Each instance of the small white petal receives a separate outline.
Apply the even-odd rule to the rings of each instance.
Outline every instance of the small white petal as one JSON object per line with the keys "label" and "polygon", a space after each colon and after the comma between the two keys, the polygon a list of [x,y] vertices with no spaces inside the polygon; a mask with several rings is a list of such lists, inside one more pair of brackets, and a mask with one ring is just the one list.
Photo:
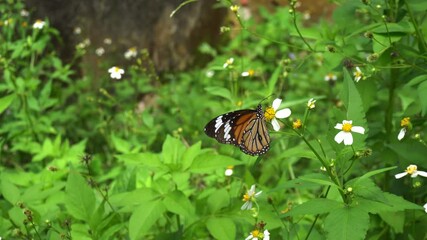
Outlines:
{"label": "small white petal", "polygon": [[244,240],[249,240],[253,239],[253,237],[252,233]]}
{"label": "small white petal", "polygon": [[399,133],[397,138],[398,138],[399,141],[403,139],[406,133],[406,128],[402,128]]}
{"label": "small white petal", "polygon": [[345,133],[347,132],[341,131],[335,136],[334,140],[339,144],[344,140],[345,136]]}
{"label": "small white petal", "polygon": [[263,240],[269,240],[270,238],[270,234],[268,230],[265,230],[264,232],[264,236]]}
{"label": "small white petal", "polygon": [[357,126],[353,126],[351,129],[352,132],[361,133],[359,134],[364,134],[365,130],[363,127]]}
{"label": "small white petal", "polygon": [[258,197],[262,192],[263,191],[261,191],[257,192],[254,196],[254,197]]}
{"label": "small white petal", "polygon": [[425,208],[425,212],[427,213],[427,202],[423,207]]}
{"label": "small white petal", "polygon": [[334,128],[337,129],[342,130],[343,124],[339,123],[338,122]]}
{"label": "small white petal", "polygon": [[281,130],[280,129],[280,127],[279,123],[276,118],[273,118],[271,122],[274,130],[277,131]]}
{"label": "small white petal", "polygon": [[427,172],[423,171],[417,171],[418,175],[425,177],[427,177]]}
{"label": "small white petal", "polygon": [[241,210],[248,210],[251,208],[248,208],[248,207],[251,202],[249,201],[246,202],[242,205]]}
{"label": "small white petal", "polygon": [[282,101],[282,99],[278,98],[277,98],[273,101],[272,106],[275,111],[279,108]]}
{"label": "small white petal", "polygon": [[407,175],[408,173],[407,172],[403,172],[403,173],[396,174],[395,177],[397,179],[399,179]]}
{"label": "small white petal", "polygon": [[254,194],[256,189],[255,185],[251,185],[251,187],[249,191],[248,192],[247,191],[248,195],[250,195],[250,196]]}
{"label": "small white petal", "polygon": [[282,109],[276,112],[275,117],[280,119],[289,117],[291,114],[291,110],[288,108],[284,108],[286,109]]}
{"label": "small white petal", "polygon": [[414,178],[418,176],[418,171],[416,171],[410,175],[412,176],[410,177]]}
{"label": "small white petal", "polygon": [[352,145],[353,141],[353,139],[352,134],[348,132],[343,132],[345,133],[344,138],[344,145]]}

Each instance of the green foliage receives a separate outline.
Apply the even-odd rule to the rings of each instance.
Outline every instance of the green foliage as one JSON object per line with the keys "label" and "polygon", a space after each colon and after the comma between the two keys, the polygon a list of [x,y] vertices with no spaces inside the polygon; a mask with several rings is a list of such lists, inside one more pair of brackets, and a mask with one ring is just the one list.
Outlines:
{"label": "green foliage", "polygon": [[[129,60],[121,80],[113,80],[108,77],[111,60],[98,55],[100,73],[78,63],[96,49],[82,38],[71,62],[61,61],[53,42],[62,38],[45,18],[43,28],[33,28],[31,15],[22,14],[25,4],[18,0],[8,0],[0,4],[0,219],[0,237],[10,239],[244,239],[250,234],[264,240],[268,231],[273,239],[424,239],[427,216],[422,207],[427,201],[426,180],[421,177],[412,178],[410,168],[401,180],[393,176],[412,164],[417,165],[419,171],[427,171],[426,116],[427,110],[426,35],[425,2],[413,0],[389,1],[338,1],[332,15],[315,22],[305,20],[293,1],[286,7],[278,7],[272,11],[261,8],[251,12],[258,17],[246,19],[244,6],[230,11],[233,1],[223,0],[214,6],[228,8],[235,23],[232,28],[223,28],[224,45],[215,48],[205,43],[200,46],[200,54],[207,54],[212,60],[203,67],[175,73],[156,73],[147,50],[139,50],[137,58]],[[260,157],[245,156],[237,147],[218,143],[203,134],[204,124],[217,115],[238,109],[270,105],[273,98],[284,98],[280,107],[293,110],[290,119],[281,119],[281,131],[270,131],[271,149]],[[364,127],[364,134],[352,133],[354,143],[349,146],[337,143],[333,138],[342,130],[334,127],[344,120],[351,120],[354,126]],[[191,0],[178,5],[172,16],[195,1]],[[316,99],[315,108],[308,108],[307,100]],[[242,204],[252,202],[251,209],[242,210]],[[403,128],[406,134],[401,140],[397,136]],[[292,128],[298,118],[303,126]]]}

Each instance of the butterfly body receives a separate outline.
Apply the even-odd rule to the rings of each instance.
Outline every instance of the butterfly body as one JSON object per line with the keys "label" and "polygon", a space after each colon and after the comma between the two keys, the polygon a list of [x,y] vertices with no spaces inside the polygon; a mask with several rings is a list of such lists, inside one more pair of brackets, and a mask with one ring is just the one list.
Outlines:
{"label": "butterfly body", "polygon": [[226,144],[232,144],[240,148],[242,152],[251,155],[260,155],[265,153],[269,150],[270,138],[261,105],[258,105],[256,110],[248,109],[240,110],[223,114],[211,120],[204,128],[205,133],[210,137],[215,138],[218,142]]}

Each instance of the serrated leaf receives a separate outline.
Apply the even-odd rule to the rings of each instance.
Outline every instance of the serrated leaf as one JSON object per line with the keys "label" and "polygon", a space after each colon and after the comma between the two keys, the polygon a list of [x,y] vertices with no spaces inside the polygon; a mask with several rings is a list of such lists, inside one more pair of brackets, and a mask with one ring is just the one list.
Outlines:
{"label": "serrated leaf", "polygon": [[399,196],[384,192],[382,195],[384,200],[380,201],[363,198],[356,197],[354,200],[358,207],[360,209],[366,212],[373,213],[387,212],[391,212],[402,211],[408,209],[414,209],[423,210],[422,206],[413,203],[406,200]]}
{"label": "serrated leaf", "polygon": [[166,139],[163,144],[161,154],[163,163],[166,164],[176,164],[174,165],[180,164],[182,158],[181,158],[185,150],[185,146],[183,144],[180,140],[169,135],[167,135]]}
{"label": "serrated leaf", "polygon": [[149,230],[154,223],[159,219],[166,210],[164,205],[162,201],[158,200],[159,201],[151,201],[141,202],[141,205],[135,209],[130,218],[129,223],[129,231],[130,239],[141,239],[141,236],[145,235]]}
{"label": "serrated leaf", "polygon": [[79,174],[74,172],[70,172],[67,182],[65,191],[66,193],[65,205],[69,213],[74,217],[80,220],[86,221],[90,220],[95,209],[95,204],[96,202],[94,193],[92,189],[88,185],[85,179]]}
{"label": "serrated leaf", "polygon": [[286,212],[285,216],[292,216],[303,215],[310,214],[308,215],[324,214],[332,211],[339,208],[343,208],[344,203],[329,199],[320,198],[318,199],[313,199],[306,202],[293,208],[287,213]]}
{"label": "serrated leaf", "polygon": [[380,212],[379,215],[384,221],[385,222],[392,227],[395,233],[403,233],[403,231],[405,220],[405,213],[402,211],[398,211],[400,212]]}
{"label": "serrated leaf", "polygon": [[183,158],[182,163],[182,169],[185,170],[189,168],[197,155],[200,154],[201,150],[201,143],[200,141],[198,142],[187,149],[185,151],[182,158]]}
{"label": "serrated leaf", "polygon": [[192,172],[200,173],[205,172],[209,172],[214,171],[223,167],[224,171],[227,166],[234,166],[243,164],[242,162],[238,161],[233,158],[227,156],[219,155],[214,155],[210,153],[205,153],[207,154],[202,154],[197,156],[194,160],[189,170]]}
{"label": "serrated leaf", "polygon": [[328,240],[361,240],[365,239],[366,234],[369,227],[369,215],[368,213],[357,208],[344,206],[344,207],[336,209],[330,212],[328,216],[325,219],[324,227],[326,232],[327,232]]}
{"label": "serrated leaf", "polygon": [[320,178],[313,178],[305,176],[300,176],[299,179],[310,182],[319,184],[320,185],[329,186],[333,186],[337,188],[340,188],[336,184],[329,179],[325,178],[324,179]]}
{"label": "serrated leaf", "polygon": [[208,230],[212,235],[215,239],[224,240],[232,239],[236,239],[236,228],[234,223],[231,219],[227,218],[216,218],[212,217],[207,220],[206,225]]}
{"label": "serrated leaf", "polygon": [[360,181],[371,177],[378,174],[395,169],[396,168],[398,167],[394,166],[392,167],[384,168],[371,171],[367,173],[366,173],[360,177],[355,181],[355,185],[356,184]]}
{"label": "serrated leaf", "polygon": [[7,179],[4,177],[2,177],[1,181],[1,185],[0,191],[1,189],[1,194],[10,204],[15,205],[19,200],[21,196],[21,194],[19,188],[12,183]]}

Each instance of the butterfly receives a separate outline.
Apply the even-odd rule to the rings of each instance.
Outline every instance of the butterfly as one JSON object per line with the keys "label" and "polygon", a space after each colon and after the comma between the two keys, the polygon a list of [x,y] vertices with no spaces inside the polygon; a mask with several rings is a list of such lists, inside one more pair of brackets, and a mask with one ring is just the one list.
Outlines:
{"label": "butterfly", "polygon": [[261,104],[255,110],[251,109],[245,109],[226,113],[213,119],[205,126],[204,131],[209,137],[215,138],[218,142],[226,144],[232,144],[240,148],[241,151],[252,156],[264,154],[269,150],[270,144],[270,138]]}

